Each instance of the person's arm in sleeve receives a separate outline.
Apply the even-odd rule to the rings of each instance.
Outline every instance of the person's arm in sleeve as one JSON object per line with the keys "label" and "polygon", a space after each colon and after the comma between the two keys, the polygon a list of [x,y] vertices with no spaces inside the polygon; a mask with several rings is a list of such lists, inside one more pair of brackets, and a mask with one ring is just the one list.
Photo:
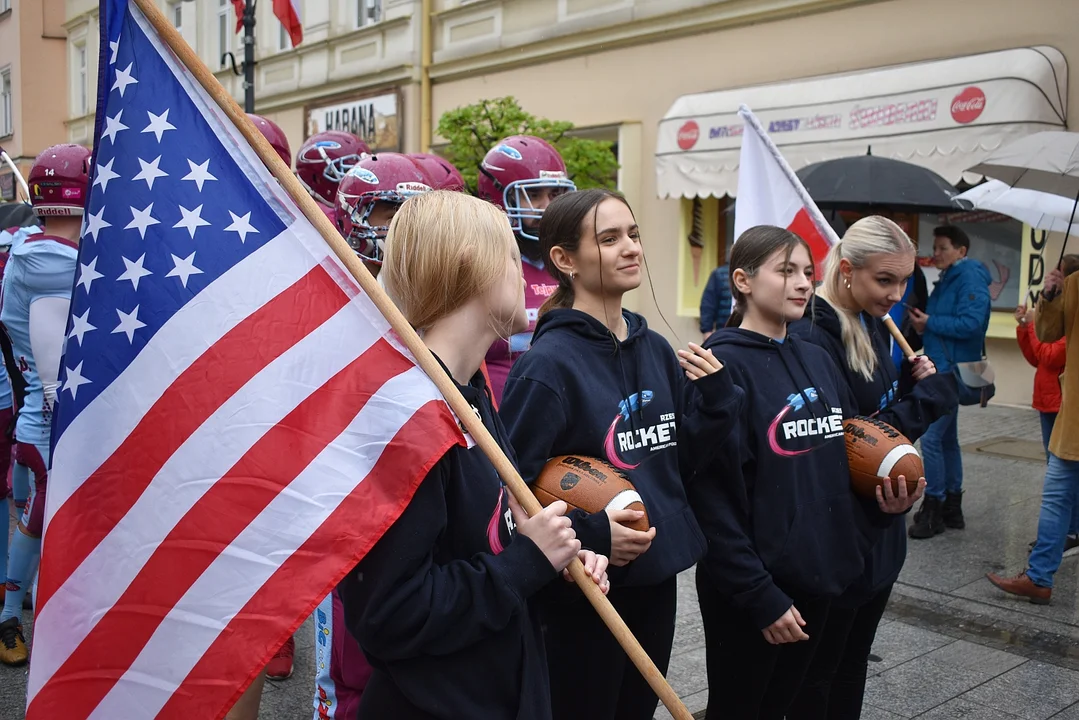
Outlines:
{"label": "person's arm in sleeve", "polygon": [[904,360],[902,367],[898,401],[879,412],[878,418],[897,429],[913,443],[921,437],[932,423],[952,410],[958,403],[958,397],[955,376],[951,373],[935,373],[916,382],[912,378],[909,360]]}
{"label": "person's arm in sleeve", "polygon": [[[552,455],[552,450],[567,429],[566,415],[558,393],[540,381],[512,373],[504,388],[499,415],[506,429],[517,457],[519,471],[526,483],[531,483],[537,478]],[[611,550],[610,522],[605,512],[589,514],[575,508],[568,515],[582,547],[609,557]]]}
{"label": "person's arm in sleeve", "polygon": [[676,397],[680,396],[678,439],[679,464],[683,482],[689,482],[698,471],[709,465],[714,454],[739,423],[744,397],[742,389],[736,386],[729,371],[724,368],[716,372],[691,382],[684,375],[679,368],[675,387]]}
{"label": "person's arm in sleeve", "polygon": [[44,392],[46,408],[51,408],[55,405],[58,389],[59,368],[64,344],[66,326],[70,303],[67,297],[45,297],[32,302],[29,311],[29,328],[31,351]]}
{"label": "person's arm in sleeve", "polygon": [[718,272],[714,269],[709,277],[701,297],[700,306],[700,318],[699,327],[702,334],[710,333],[716,329],[716,321],[719,299]]}
{"label": "person's arm in sleeve", "polygon": [[1022,353],[1027,362],[1036,369],[1039,365],[1039,357],[1035,345],[1042,345],[1037,339],[1034,333],[1034,329],[1031,325],[1019,324],[1016,329],[1017,342]]}
{"label": "person's arm in sleeve", "polygon": [[524,602],[557,576],[553,566],[531,540],[519,533],[501,554],[479,553],[467,560],[455,560],[442,565],[434,560],[434,550],[442,535],[449,531],[444,483],[445,463],[439,463],[423,481],[405,511],[339,586],[347,626],[367,653],[383,661],[453,653],[507,627]]}
{"label": "person's arm in sleeve", "polygon": [[698,474],[686,487],[690,504],[708,543],[708,552],[700,563],[717,589],[737,608],[747,612],[758,629],[764,630],[785,614],[793,606],[793,600],[778,587],[757,553],[752,537],[751,498],[743,468],[753,461],[742,426],[722,442],[708,469]]}
{"label": "person's arm in sleeve", "polygon": [[937,312],[927,318],[926,331],[944,337],[961,340],[977,337],[983,333],[985,321],[990,311],[991,299],[987,285],[981,282],[975,275],[966,279],[962,286],[958,289],[957,296],[960,300],[951,314]]}

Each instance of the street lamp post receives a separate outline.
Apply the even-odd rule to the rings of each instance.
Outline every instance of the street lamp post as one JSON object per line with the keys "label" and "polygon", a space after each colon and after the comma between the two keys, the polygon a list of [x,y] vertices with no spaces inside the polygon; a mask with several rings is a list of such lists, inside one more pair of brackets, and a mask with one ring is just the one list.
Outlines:
{"label": "street lamp post", "polygon": [[256,62],[254,57],[255,51],[255,16],[257,0],[245,0],[242,18],[242,25],[244,29],[244,59],[240,67],[237,66],[234,54],[230,52],[223,53],[221,61],[224,65],[227,58],[231,64],[233,73],[238,76],[242,74],[244,78],[244,107],[246,113],[253,113],[255,108],[254,84],[254,73]]}

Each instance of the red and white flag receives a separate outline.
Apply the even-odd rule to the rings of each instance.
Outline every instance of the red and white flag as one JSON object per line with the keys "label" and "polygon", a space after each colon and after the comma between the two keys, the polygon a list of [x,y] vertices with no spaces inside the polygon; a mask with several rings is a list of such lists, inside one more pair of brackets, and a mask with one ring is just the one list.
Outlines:
{"label": "red and white flag", "polygon": [[822,263],[828,251],[838,240],[834,231],[824,218],[792,169],[749,108],[743,105],[738,112],[745,122],[740,155],[739,173],[735,215],[735,239],[746,230],[757,225],[770,225],[785,228],[802,237],[810,246],[819,278]]}
{"label": "red and white flag", "polygon": [[[292,48],[302,43],[303,34],[299,6],[300,0],[273,0],[273,13],[279,20],[290,37]],[[243,28],[243,16],[246,0],[232,0],[235,15],[237,19],[236,28],[238,34]]]}
{"label": "red and white flag", "polygon": [[447,404],[373,304],[221,111],[154,31],[140,11],[125,0],[102,1],[103,54],[93,183],[86,209],[56,414],[28,693],[27,720],[220,718],[291,633],[396,520],[433,464],[463,436]]}

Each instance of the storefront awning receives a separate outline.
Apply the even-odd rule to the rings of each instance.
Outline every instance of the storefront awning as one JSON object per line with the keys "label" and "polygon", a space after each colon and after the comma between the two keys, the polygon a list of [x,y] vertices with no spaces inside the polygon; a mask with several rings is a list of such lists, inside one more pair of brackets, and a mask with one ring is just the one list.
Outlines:
{"label": "storefront awning", "polygon": [[867,153],[911,162],[928,167],[956,184],[966,171],[1004,143],[1033,132],[1067,127],[1067,62],[1056,48],[1039,46],[749,87],[682,96],[675,101],[658,127],[656,164],[658,194],[662,198],[736,195],[742,123],[736,112],[742,103],[751,107],[795,170],[819,161]]}

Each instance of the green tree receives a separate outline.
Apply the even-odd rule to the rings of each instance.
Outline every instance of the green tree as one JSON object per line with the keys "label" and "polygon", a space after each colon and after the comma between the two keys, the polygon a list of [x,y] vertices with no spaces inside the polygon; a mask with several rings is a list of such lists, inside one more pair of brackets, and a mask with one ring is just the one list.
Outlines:
{"label": "green tree", "polygon": [[533,135],[548,141],[558,149],[565,161],[569,177],[581,189],[599,187],[614,189],[618,165],[611,142],[568,136],[574,125],[567,121],[554,121],[534,116],[523,109],[513,96],[485,100],[445,112],[438,121],[437,133],[449,142],[443,152],[444,156],[458,167],[471,191],[475,193],[479,166],[486,153],[502,138],[518,134]]}

